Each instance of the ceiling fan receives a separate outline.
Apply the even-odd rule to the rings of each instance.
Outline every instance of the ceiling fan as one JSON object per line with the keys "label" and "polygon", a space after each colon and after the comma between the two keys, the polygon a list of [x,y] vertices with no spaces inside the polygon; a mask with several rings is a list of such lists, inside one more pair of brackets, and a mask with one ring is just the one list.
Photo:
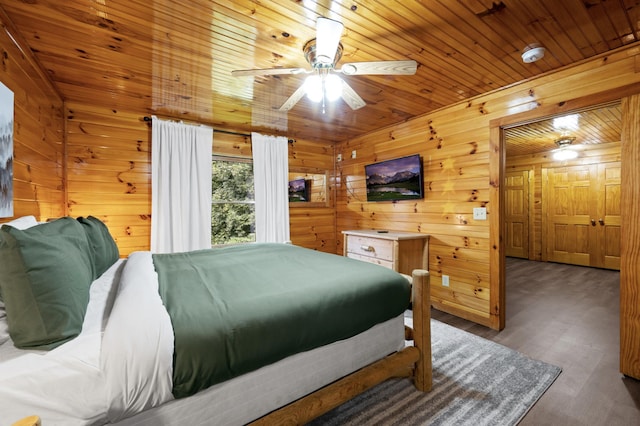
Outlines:
{"label": "ceiling fan", "polygon": [[364,107],[366,103],[347,83],[336,75],[341,73],[345,75],[412,75],[416,73],[417,67],[417,62],[413,60],[398,60],[344,63],[340,69],[336,69],[336,63],[341,59],[343,48],[340,40],[344,26],[340,22],[327,18],[319,17],[316,24],[316,38],[308,41],[303,48],[305,58],[310,65],[312,69],[298,68],[278,68],[239,70],[232,71],[232,76],[286,75],[312,74],[280,107],[280,111],[287,111],[293,108],[300,99],[306,94],[311,99],[318,102],[322,100],[323,114],[326,101],[334,100],[340,97],[354,110]]}

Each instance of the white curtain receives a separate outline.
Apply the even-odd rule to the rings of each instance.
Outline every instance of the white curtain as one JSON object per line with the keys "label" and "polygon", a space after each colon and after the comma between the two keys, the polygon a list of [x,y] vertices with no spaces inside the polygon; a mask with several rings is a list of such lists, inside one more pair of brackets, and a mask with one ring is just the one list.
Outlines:
{"label": "white curtain", "polygon": [[213,129],[205,126],[191,125],[152,118],[152,207],[151,230],[151,251],[157,253],[183,252],[211,247],[211,205],[212,151]]}
{"label": "white curtain", "polygon": [[256,231],[256,242],[276,242],[281,243],[288,242],[290,238],[289,219],[288,184],[288,141],[286,137],[267,136],[252,132],[252,147],[254,170]]}

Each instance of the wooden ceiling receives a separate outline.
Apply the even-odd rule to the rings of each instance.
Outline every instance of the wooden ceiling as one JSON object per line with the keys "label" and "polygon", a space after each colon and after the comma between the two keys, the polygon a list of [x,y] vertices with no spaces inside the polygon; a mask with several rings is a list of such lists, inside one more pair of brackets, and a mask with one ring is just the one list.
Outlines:
{"label": "wooden ceiling", "polygon": [[622,112],[620,102],[603,105],[581,111],[576,111],[569,114],[550,118],[505,129],[504,136],[507,157],[523,155],[529,155],[552,151],[559,148],[555,141],[565,137],[574,138],[572,145],[577,149],[585,149],[592,145],[615,142],[620,142],[622,126]]}
{"label": "wooden ceiling", "polygon": [[[640,40],[640,0],[496,0],[363,1],[299,0],[251,1],[189,0],[0,0],[0,17],[14,38],[26,43],[65,100],[125,110],[168,117],[210,124],[215,128],[240,132],[257,131],[319,141],[340,141],[423,114],[632,43]],[[341,100],[331,104],[323,115],[321,108],[304,97],[289,113],[277,110],[304,80],[302,76],[231,77],[231,70],[279,67],[308,67],[301,49],[305,42],[315,37],[315,22],[320,15],[342,22],[345,27],[341,41],[344,49],[341,62],[414,59],[419,63],[416,75],[343,77],[368,104],[354,112]],[[545,58],[533,63],[524,63],[521,57],[524,47],[537,42],[546,48]]]}

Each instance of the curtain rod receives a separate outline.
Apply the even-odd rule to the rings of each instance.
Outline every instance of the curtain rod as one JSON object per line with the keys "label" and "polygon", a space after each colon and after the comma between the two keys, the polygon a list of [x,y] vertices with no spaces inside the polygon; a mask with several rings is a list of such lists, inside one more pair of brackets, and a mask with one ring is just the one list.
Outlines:
{"label": "curtain rod", "polygon": [[[236,132],[224,130],[219,130],[214,128],[213,131],[215,132],[228,134],[246,137],[250,137],[251,135],[249,134]],[[150,122],[152,121],[152,117],[148,116],[144,116],[143,119],[146,122]],[[172,121],[182,121],[180,120],[175,120],[175,119]]]}

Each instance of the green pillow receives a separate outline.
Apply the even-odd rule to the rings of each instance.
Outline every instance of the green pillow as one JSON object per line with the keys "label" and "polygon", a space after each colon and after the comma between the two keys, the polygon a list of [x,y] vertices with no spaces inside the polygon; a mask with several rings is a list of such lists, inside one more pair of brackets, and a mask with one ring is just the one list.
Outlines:
{"label": "green pillow", "polygon": [[16,347],[21,348],[51,349],[77,336],[81,331],[89,299],[89,290],[94,274],[88,241],[82,225],[73,218],[68,217],[22,230],[11,227],[0,228],[0,288],[3,295],[10,335]]}
{"label": "green pillow", "polygon": [[119,250],[106,225],[99,219],[89,215],[87,218],[79,217],[76,219],[82,224],[87,236],[94,266],[95,274],[94,279],[100,276],[119,259]]}

